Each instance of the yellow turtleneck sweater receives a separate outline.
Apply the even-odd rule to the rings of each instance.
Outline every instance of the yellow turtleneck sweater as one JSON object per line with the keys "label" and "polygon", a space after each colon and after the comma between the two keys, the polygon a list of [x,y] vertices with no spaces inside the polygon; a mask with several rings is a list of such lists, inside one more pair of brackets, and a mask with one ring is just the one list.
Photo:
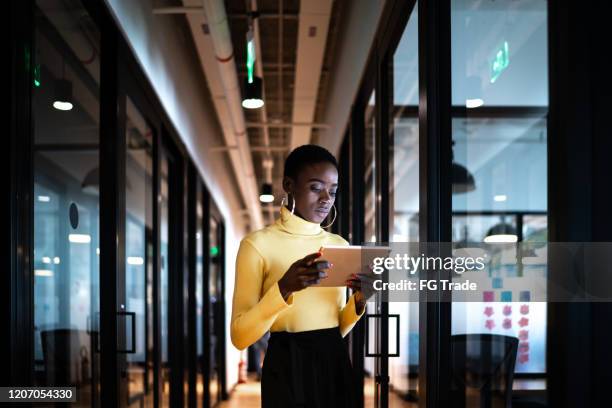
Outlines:
{"label": "yellow turtleneck sweater", "polygon": [[231,323],[231,341],[240,351],[254,343],[269,330],[273,332],[280,331],[297,332],[335,327],[339,326],[342,336],[346,335],[363,314],[365,309],[358,315],[356,311],[354,295],[346,302],[345,287],[310,287],[291,294],[286,301],[282,297],[277,282],[295,261],[317,251],[324,245],[349,245],[341,236],[324,231],[319,224],[309,222],[293,214],[283,206],[281,210],[281,216],[274,224],[246,236],[241,242],[237,257]]}

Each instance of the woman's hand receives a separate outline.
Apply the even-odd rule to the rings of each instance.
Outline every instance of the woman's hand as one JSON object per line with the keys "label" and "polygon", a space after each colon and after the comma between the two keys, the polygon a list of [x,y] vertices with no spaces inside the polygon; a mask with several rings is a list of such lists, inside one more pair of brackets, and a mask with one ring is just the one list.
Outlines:
{"label": "woman's hand", "polygon": [[328,276],[326,272],[332,265],[328,261],[322,260],[315,260],[321,256],[321,252],[317,252],[309,255],[293,263],[278,282],[279,287],[281,294],[285,300],[294,292],[299,291],[313,285],[317,284]]}
{"label": "woman's hand", "polygon": [[375,292],[373,285],[376,278],[374,274],[368,273],[359,273],[357,274],[352,274],[350,279],[346,282],[348,287],[352,289],[355,295],[355,302],[357,314],[361,314],[365,305],[367,301]]}

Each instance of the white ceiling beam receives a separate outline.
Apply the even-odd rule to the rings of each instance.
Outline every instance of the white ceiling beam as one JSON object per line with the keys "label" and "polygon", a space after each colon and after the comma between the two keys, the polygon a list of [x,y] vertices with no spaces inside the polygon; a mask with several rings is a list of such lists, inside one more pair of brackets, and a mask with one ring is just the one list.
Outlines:
{"label": "white ceiling beam", "polygon": [[[292,123],[311,123],[314,119],[317,101],[318,90],[325,52],[330,19],[331,15],[333,0],[311,0],[301,2],[300,6],[296,65],[292,119]],[[293,126],[291,134],[291,149],[310,142],[312,130],[312,126]]]}

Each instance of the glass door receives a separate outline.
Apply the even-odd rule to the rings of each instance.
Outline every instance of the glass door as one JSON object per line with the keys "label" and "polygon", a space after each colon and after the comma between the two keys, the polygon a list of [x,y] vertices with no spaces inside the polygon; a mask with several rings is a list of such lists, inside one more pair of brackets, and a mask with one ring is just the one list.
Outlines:
{"label": "glass door", "polygon": [[451,340],[453,368],[451,396],[458,406],[469,407],[522,404],[527,400],[534,405],[546,405],[546,345],[547,303],[540,301],[547,296],[536,289],[530,279],[546,274],[546,259],[536,255],[546,245],[548,232],[547,136],[548,88],[547,3],[533,0],[492,3],[467,0],[451,4],[452,93],[453,114],[452,121],[453,156],[452,237],[455,245],[482,248],[489,257],[483,274],[471,273],[470,280],[480,279],[481,291],[478,298],[468,301],[457,300],[453,295]]}
{"label": "glass door", "polygon": [[222,299],[223,293],[221,292],[220,281],[222,275],[220,257],[220,243],[218,239],[218,222],[214,217],[210,217],[210,224],[209,238],[210,246],[209,285],[209,301],[210,306],[209,310],[210,328],[210,367],[209,382],[210,402],[212,407],[222,400],[221,378],[222,356],[220,352],[222,348],[220,341],[221,336],[220,331],[225,329],[220,325],[222,316],[220,315],[221,311],[219,306],[222,305]]}
{"label": "glass door", "polygon": [[[67,2],[34,1],[35,35],[32,105],[34,150],[32,155],[34,178],[32,189],[34,196],[33,258],[34,272],[34,385],[39,387],[70,386],[76,389],[75,407],[100,407],[100,344],[99,319],[100,313],[99,174],[100,112],[100,34],[95,23],[79,0]],[[42,402],[39,406],[54,406]]]}
{"label": "glass door", "polygon": [[[364,232],[365,242],[373,244],[377,242],[376,218],[377,205],[376,178],[377,174],[376,151],[376,93],[374,89],[367,99],[364,111],[364,181]],[[364,407],[379,407],[378,401],[380,393],[380,389],[376,380],[380,370],[379,358],[368,356],[376,354],[380,340],[379,335],[379,319],[373,318],[369,320],[368,315],[381,313],[377,295],[367,302],[365,315],[367,332],[365,334],[368,338],[364,362]]]}
{"label": "glass door", "polygon": [[169,136],[162,127],[162,139],[159,160],[159,245],[159,297],[155,299],[159,308],[159,339],[158,343],[159,359],[160,407],[182,406],[188,391],[188,383],[184,371],[185,364],[183,357],[187,348],[185,314],[187,298],[187,289],[184,283],[183,229],[184,179],[183,163]]}
{"label": "glass door", "polygon": [[[391,246],[399,252],[412,253],[420,239],[419,228],[419,183],[420,179],[418,98],[419,94],[418,61],[418,1],[414,6],[395,49],[391,55],[387,72],[393,76],[388,86],[390,116],[388,141],[389,161],[389,211],[390,215],[389,240]],[[416,407],[418,403],[419,351],[419,308],[418,295],[410,296],[397,292],[389,293],[389,354],[398,356],[389,357],[389,407]]]}
{"label": "glass door", "polygon": [[196,328],[195,340],[196,342],[196,390],[197,408],[205,407],[205,400],[204,385],[206,384],[205,365],[208,360],[204,357],[207,343],[205,339],[205,328],[204,319],[208,311],[205,289],[207,286],[205,280],[205,262],[209,260],[204,249],[208,247],[204,234],[205,230],[204,220],[205,215],[204,190],[202,183],[198,180],[196,188],[196,224],[195,265],[195,286]]}
{"label": "glass door", "polygon": [[126,202],[125,225],[125,276],[119,280],[120,310],[118,320],[120,327],[125,328],[124,344],[120,346],[120,352],[125,354],[124,368],[127,390],[127,406],[153,407],[153,319],[153,268],[155,251],[153,225],[153,146],[154,134],[148,120],[129,96],[125,96],[125,155],[126,159],[125,174],[125,194]]}
{"label": "glass door", "polygon": [[169,346],[168,342],[169,332],[169,321],[170,317],[169,308],[169,212],[169,188],[168,183],[169,165],[167,156],[162,151],[160,163],[160,172],[159,227],[160,233],[159,241],[160,247],[159,266],[160,264],[159,279],[160,327],[159,339],[160,365],[159,380],[161,389],[160,392],[161,397],[160,406],[166,408],[170,406],[170,377],[171,371],[169,355]]}

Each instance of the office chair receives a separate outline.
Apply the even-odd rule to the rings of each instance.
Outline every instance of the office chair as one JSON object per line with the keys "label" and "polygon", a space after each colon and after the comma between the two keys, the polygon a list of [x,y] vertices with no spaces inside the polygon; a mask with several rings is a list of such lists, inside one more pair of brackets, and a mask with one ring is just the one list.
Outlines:
{"label": "office chair", "polygon": [[55,329],[41,332],[41,337],[45,371],[46,383],[55,386],[74,386],[80,382],[81,355],[80,354],[81,346],[80,335],[79,331],[71,329]]}
{"label": "office chair", "polygon": [[451,407],[456,408],[512,408],[512,388],[514,371],[518,347],[518,338],[491,334],[466,334],[451,336],[452,377],[451,382]]}

